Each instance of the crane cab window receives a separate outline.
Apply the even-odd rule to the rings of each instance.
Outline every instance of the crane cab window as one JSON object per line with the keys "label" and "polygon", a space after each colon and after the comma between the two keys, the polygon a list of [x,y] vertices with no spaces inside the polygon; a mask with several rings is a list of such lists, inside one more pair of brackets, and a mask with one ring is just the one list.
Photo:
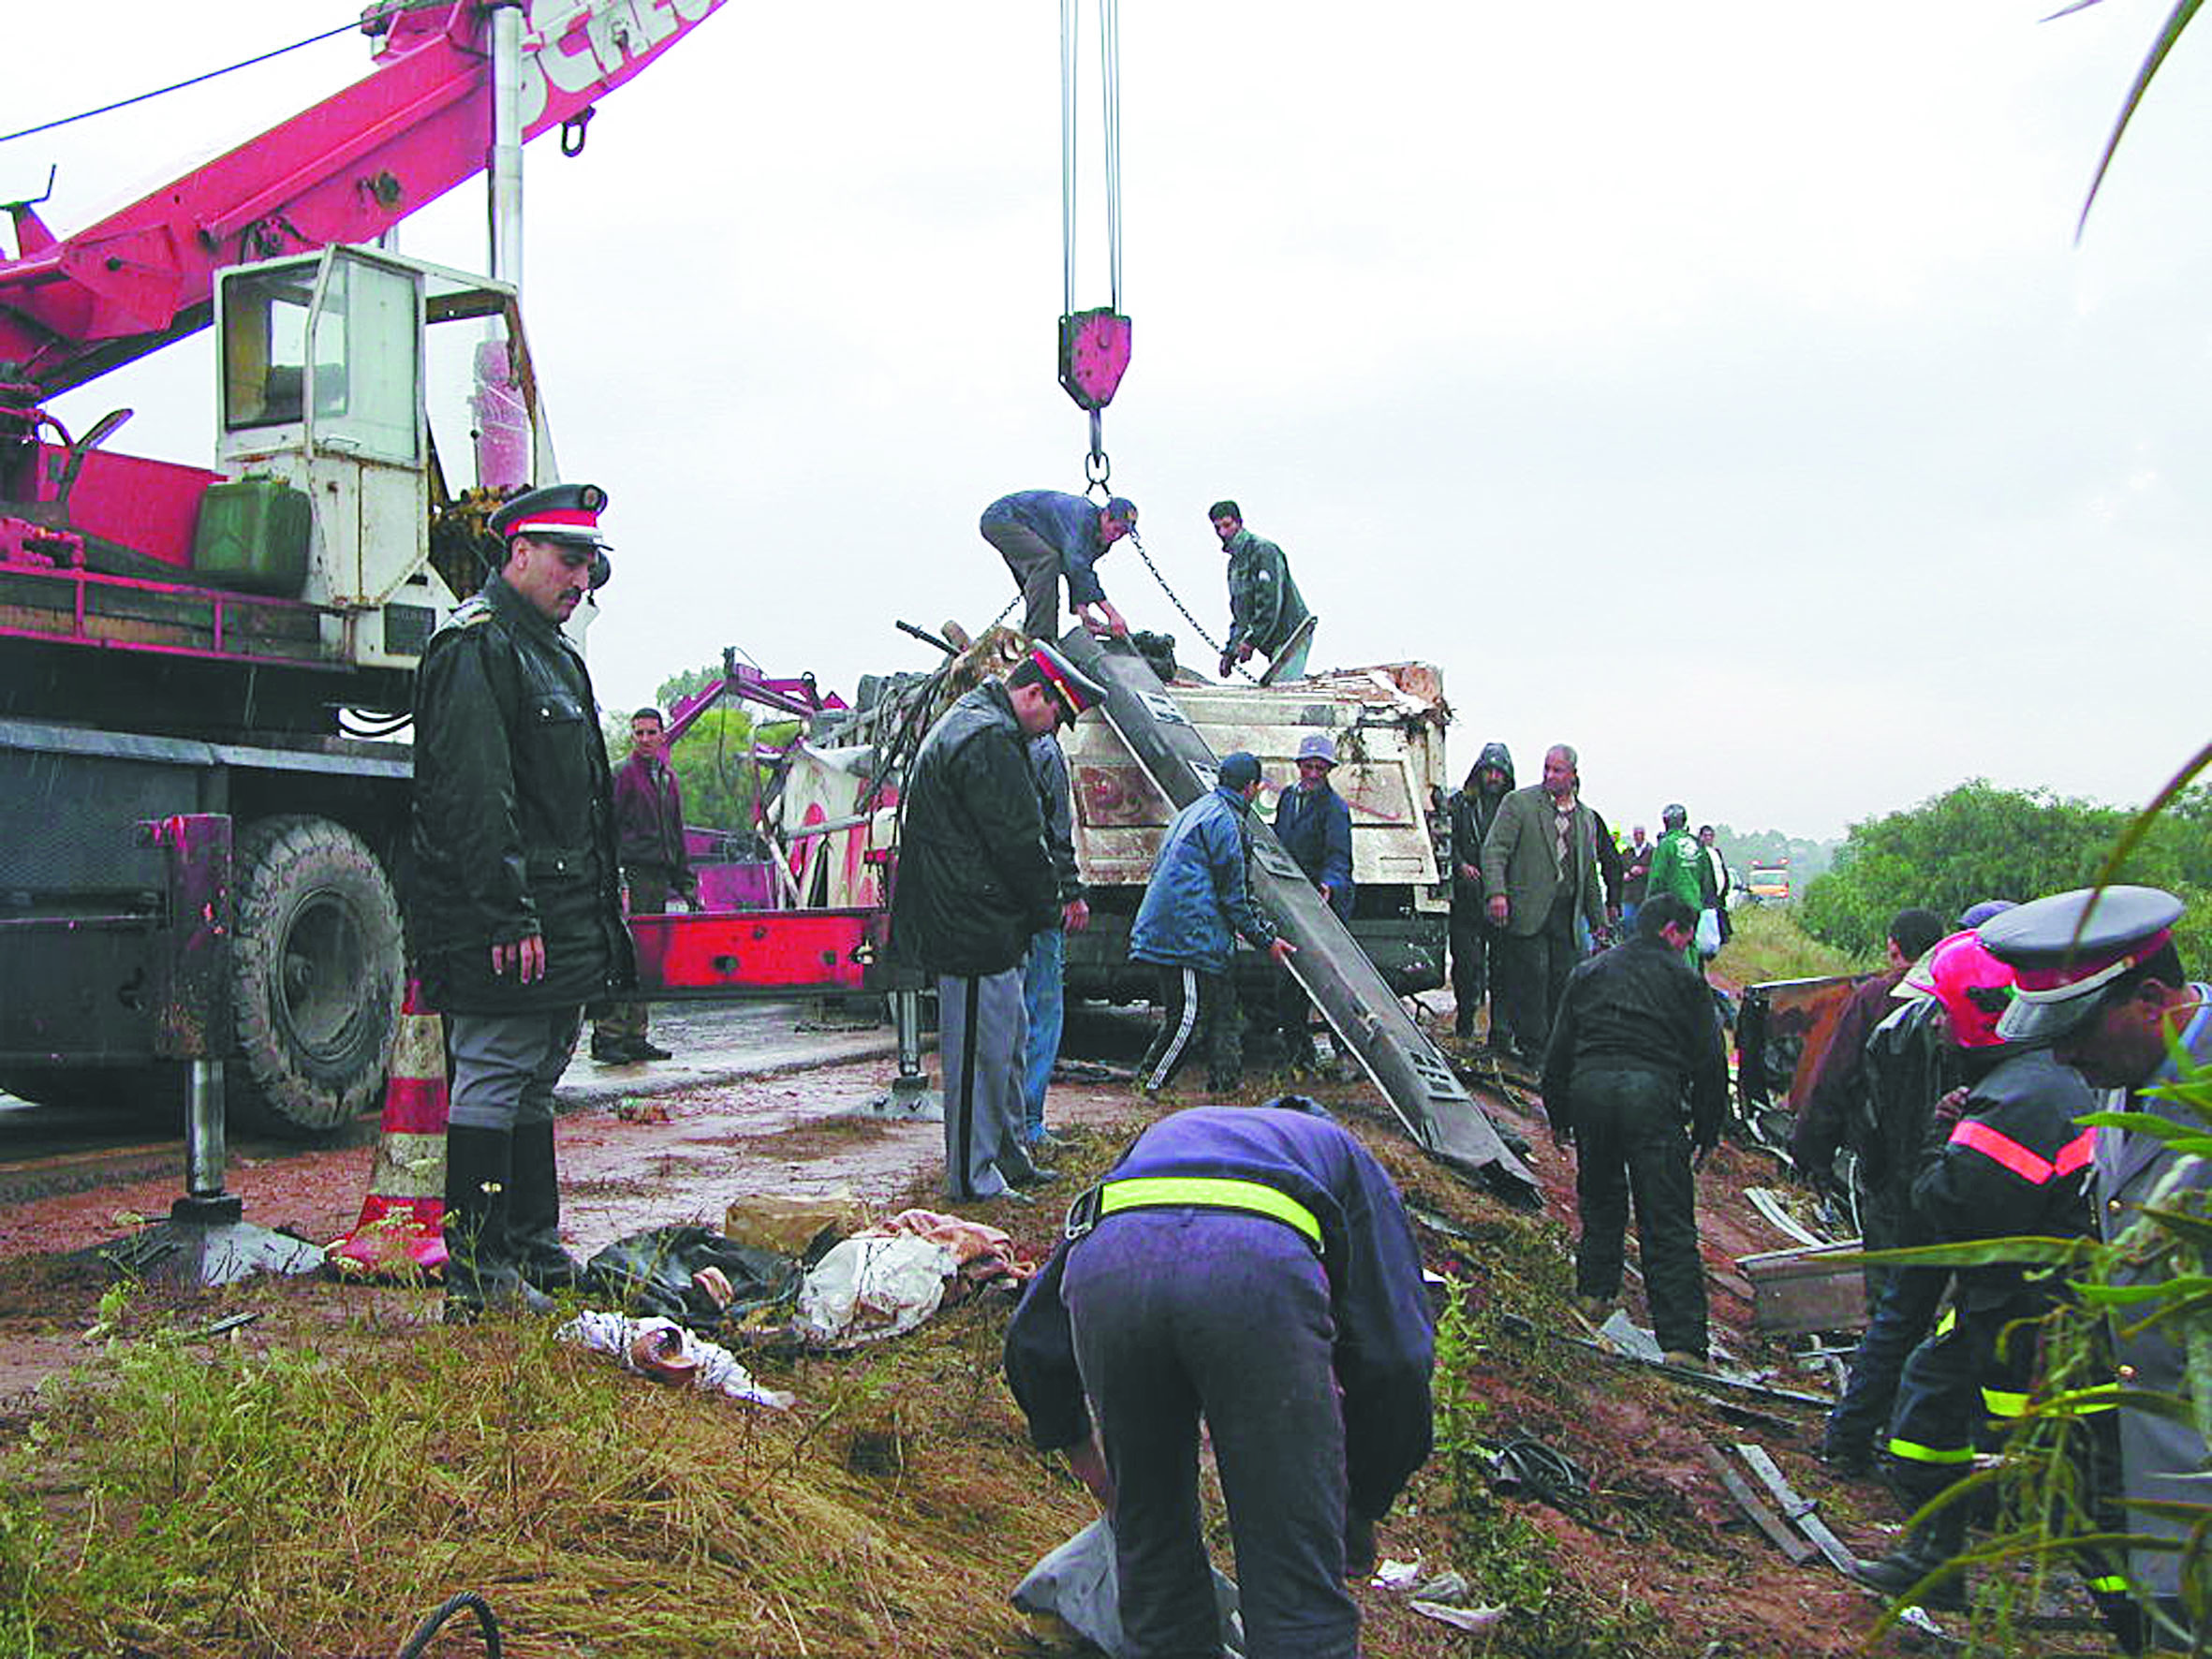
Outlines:
{"label": "crane cab window", "polygon": [[333,249],[322,258],[238,271],[224,278],[222,317],[223,419],[225,434],[291,428],[298,433],[271,432],[272,438],[406,463],[419,460],[420,336],[418,281],[412,274],[353,259]]}

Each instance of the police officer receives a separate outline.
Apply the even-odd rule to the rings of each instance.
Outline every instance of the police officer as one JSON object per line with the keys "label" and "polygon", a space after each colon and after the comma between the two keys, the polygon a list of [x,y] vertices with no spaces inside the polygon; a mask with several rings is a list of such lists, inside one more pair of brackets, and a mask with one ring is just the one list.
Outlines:
{"label": "police officer", "polygon": [[[1999,1033],[2010,1041],[2045,1041],[2095,1089],[2126,1090],[2125,1110],[2164,1117],[2202,1133],[2187,1106],[2143,1093],[2175,1079],[2172,1039],[2199,1065],[2212,1060],[2212,987],[2186,978],[2172,937],[2184,904],[2171,893],[2139,886],[2062,892],[2018,905],[1982,923],[1979,935],[1992,953],[2017,966],[2017,996],[1999,1020]],[[2188,1422],[2125,1407],[2091,1420],[2116,1424],[2127,1531],[2185,1544],[2191,1525],[2183,1515],[2131,1507],[2140,1501],[2202,1505],[2205,1442]],[[2098,1126],[2091,1156],[2091,1198],[2101,1234],[2107,1242],[2155,1225],[2139,1217],[2146,1204],[2171,1204],[2212,1182],[2212,1164],[2187,1157],[2155,1135]],[[2118,1376],[2125,1388],[2184,1396],[2190,1390],[2170,1323],[2114,1337]],[[2182,1632],[2179,1646],[2190,1645],[2178,1584],[2184,1557],[2174,1550],[2136,1549],[2128,1563],[2132,1587]],[[2169,1251],[2131,1251],[2112,1271],[2116,1285],[2153,1284],[2175,1270]],[[2120,1324],[2140,1325],[2147,1309],[2124,1309]]]}
{"label": "police officer", "polygon": [[416,676],[411,926],[425,993],[448,1020],[452,1069],[445,1200],[447,1317],[470,1318],[487,1307],[543,1309],[542,1289],[573,1284],[578,1267],[561,1247],[552,1095],[577,1041],[584,1004],[635,984],[634,952],[622,918],[609,768],[586,664],[561,626],[610,572],[597,521],[608,498],[596,485],[553,485],[521,493],[492,515],[491,529],[505,541],[505,562],[429,640]]}
{"label": "police officer", "polygon": [[930,727],[907,775],[891,921],[894,953],[936,978],[943,1080],[947,1196],[958,1201],[996,1198],[1052,1179],[1054,1171],[1036,1165],[1025,1143],[1023,1084],[1028,1035],[1023,975],[1034,934],[1064,922],[1062,874],[1054,866],[1026,745],[1104,700],[1105,689],[1040,641],[1002,682],[991,681],[965,694]]}
{"label": "police officer", "polygon": [[1393,1182],[1363,1146],[1311,1102],[1289,1096],[1261,1108],[1200,1107],[1171,1114],[1143,1132],[1104,1181],[1069,1210],[1067,1238],[1031,1285],[1007,1332],[1007,1377],[1040,1449],[1060,1449],[1112,1515],[1125,1652],[1140,1658],[1219,1652],[1219,1625],[1200,1524],[1198,1457],[1202,1416],[1212,1438],[1233,1539],[1249,1659],[1353,1659],[1359,1614],[1341,1579],[1373,1567],[1373,1526],[1430,1451],[1433,1325],[1410,1224]]}

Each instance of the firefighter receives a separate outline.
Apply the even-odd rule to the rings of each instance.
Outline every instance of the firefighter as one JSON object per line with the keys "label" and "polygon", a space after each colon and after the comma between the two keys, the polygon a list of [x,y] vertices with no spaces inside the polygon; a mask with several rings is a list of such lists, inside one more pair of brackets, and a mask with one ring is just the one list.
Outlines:
{"label": "firefighter", "polygon": [[415,697],[412,931],[426,995],[447,1018],[453,1076],[446,1152],[447,1317],[469,1319],[489,1306],[544,1310],[543,1290],[573,1285],[579,1269],[561,1246],[552,1091],[572,1056],[585,1004],[635,986],[635,954],[623,919],[610,771],[587,667],[560,626],[609,573],[597,521],[608,498],[597,486],[567,484],[529,491],[502,505],[490,522],[507,547],[504,565],[435,633],[422,653]]}
{"label": "firefighter", "polygon": [[[2165,1117],[2195,1134],[2202,1128],[2185,1104],[2144,1092],[2173,1081],[2178,1073],[2170,1043],[2199,1066],[2212,1061],[2212,987],[2187,978],[2172,937],[2184,905],[2170,893],[2148,888],[2116,887],[2053,895],[2016,906],[1982,923],[1981,937],[1993,953],[2017,966],[2019,992],[1998,1025],[2007,1039],[2052,1042],[2056,1059],[2077,1069],[2093,1089],[2126,1091],[2125,1110]],[[2186,1512],[2132,1507],[2137,1502],[2202,1505],[2205,1443],[2191,1423],[2128,1406],[2091,1421],[2116,1437],[2127,1531],[2185,1546],[2192,1527]],[[2140,1129],[2096,1128],[2091,1165],[2091,1209],[2107,1243],[2141,1225],[2139,1213],[2147,1204],[2183,1205],[2212,1179],[2212,1166]],[[2113,1337],[2120,1381],[2129,1388],[2181,1396],[2190,1391],[2172,1322]],[[2181,1648],[2191,1641],[2181,1598],[2184,1555],[2173,1548],[2134,1549],[2129,1563],[2130,1585],[2178,1630]],[[2175,1271],[2173,1253],[2146,1250],[2131,1255],[2112,1275],[2116,1285],[2150,1285]],[[2118,1322],[2133,1326],[2147,1315],[2141,1308],[2124,1310]]]}

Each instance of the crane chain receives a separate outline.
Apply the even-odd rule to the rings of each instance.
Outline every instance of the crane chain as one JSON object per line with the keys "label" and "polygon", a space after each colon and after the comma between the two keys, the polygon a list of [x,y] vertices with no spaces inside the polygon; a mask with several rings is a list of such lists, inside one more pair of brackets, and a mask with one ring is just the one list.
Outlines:
{"label": "crane chain", "polygon": [[[1223,648],[1217,643],[1184,604],[1154,563],[1138,536],[1132,532],[1127,536],[1146,567],[1178,611],[1198,636],[1214,653],[1217,660],[1223,653]],[[1231,671],[1255,685],[1263,683],[1241,665],[1231,665]]]}

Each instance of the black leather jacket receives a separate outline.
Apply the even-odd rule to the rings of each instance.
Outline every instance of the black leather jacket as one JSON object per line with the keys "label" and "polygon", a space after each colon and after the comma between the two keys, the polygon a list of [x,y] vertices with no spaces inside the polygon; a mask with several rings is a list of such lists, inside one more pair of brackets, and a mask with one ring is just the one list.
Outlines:
{"label": "black leather jacket", "polygon": [[[580,654],[560,632],[495,574],[433,636],[424,652],[416,681],[410,931],[426,992],[441,1011],[489,1014],[555,1008],[585,1002],[635,983],[634,952],[621,913],[609,768],[588,672]],[[545,978],[524,987],[513,970],[494,977],[490,948],[539,934],[547,953]]]}
{"label": "black leather jacket", "polygon": [[1638,932],[1626,943],[1582,962],[1573,970],[1556,1017],[1542,1069],[1541,1096],[1555,1130],[1571,1126],[1571,1079],[1583,1069],[1647,1071],[1669,1079],[1686,1090],[1692,1139],[1705,1147],[1717,1143],[1726,1112],[1727,1076],[1725,1051],[1718,1014],[1706,983],[1659,939]]}
{"label": "black leather jacket", "polygon": [[934,974],[987,976],[1022,962],[1033,933],[1055,927],[1060,919],[1058,881],[1046,846],[1044,826],[1022,732],[1003,685],[993,682],[966,694],[932,727],[916,756],[905,794],[892,918],[892,947],[898,957]]}

